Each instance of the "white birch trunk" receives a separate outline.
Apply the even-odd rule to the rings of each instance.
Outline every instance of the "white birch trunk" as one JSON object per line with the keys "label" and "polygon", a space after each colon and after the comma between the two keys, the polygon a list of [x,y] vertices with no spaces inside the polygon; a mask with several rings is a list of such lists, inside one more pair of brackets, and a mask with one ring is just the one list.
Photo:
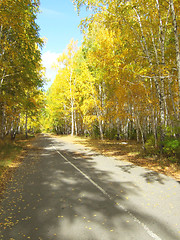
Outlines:
{"label": "white birch trunk", "polygon": [[[177,27],[177,22],[176,15],[175,11],[174,4],[173,0],[169,0],[169,2],[171,10],[172,17],[173,23],[174,32],[175,40],[176,57],[177,67],[177,74],[179,89],[178,103],[179,107],[178,110],[180,109],[180,50],[179,39]],[[180,112],[178,111],[178,120],[180,116]]]}
{"label": "white birch trunk", "polygon": [[[160,137],[162,142],[164,138],[164,134],[163,127],[162,129],[165,119],[165,114],[164,101],[164,97],[161,88],[161,83],[160,85],[155,75],[153,78],[156,88],[158,95],[160,111]],[[150,65],[153,66],[152,61],[148,48],[144,34],[143,28],[142,26],[141,19],[137,11],[138,10],[135,10],[137,17],[137,18],[140,28],[142,36],[142,40],[144,47],[146,56]]]}

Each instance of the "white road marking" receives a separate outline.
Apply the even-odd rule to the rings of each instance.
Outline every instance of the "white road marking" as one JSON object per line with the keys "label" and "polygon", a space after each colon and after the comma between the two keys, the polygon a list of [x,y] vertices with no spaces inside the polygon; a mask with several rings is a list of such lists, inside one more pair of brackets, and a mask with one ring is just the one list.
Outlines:
{"label": "white road marking", "polygon": [[[56,148],[54,145],[52,145],[56,152],[68,163],[79,172],[90,182],[98,189],[107,197],[111,200],[113,200],[111,196],[101,187],[95,182],[87,175],[81,170],[70,161],[58,150]],[[122,210],[123,210],[128,213],[129,217],[130,215],[134,221],[135,222],[141,225],[148,235],[154,239],[155,240],[163,240],[152,231],[142,222],[134,215],[127,209],[122,205],[116,202],[114,202],[115,205]]]}

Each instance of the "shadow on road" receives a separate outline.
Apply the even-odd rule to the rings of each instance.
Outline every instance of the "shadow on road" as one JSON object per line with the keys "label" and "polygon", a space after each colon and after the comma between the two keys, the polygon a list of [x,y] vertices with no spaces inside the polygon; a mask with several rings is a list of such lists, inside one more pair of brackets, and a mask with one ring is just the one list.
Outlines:
{"label": "shadow on road", "polygon": [[167,181],[166,178],[163,177],[163,175],[153,171],[148,171],[148,172],[141,175],[141,176],[145,178],[146,182],[151,183],[155,182],[159,182],[161,184],[165,184],[165,181]]}
{"label": "shadow on road", "polygon": [[[92,179],[99,186],[106,190],[112,198],[111,200],[76,170],[67,162],[53,149],[52,145],[57,145],[57,140],[46,136],[40,136],[34,147],[30,152],[23,165],[17,172],[5,196],[0,215],[1,223],[0,227],[1,231],[1,240],[16,239],[51,240],[55,239],[62,240],[79,240],[84,239],[100,240],[152,239],[147,237],[145,231],[141,229],[139,225],[134,222],[127,212],[122,209],[116,203],[116,198],[123,205],[129,195],[133,196],[139,194],[139,188],[132,182],[116,182],[112,180],[110,171],[99,171],[92,160],[92,156],[68,150],[61,151],[64,156]],[[155,227],[161,229],[167,237],[166,239],[178,239],[171,230],[166,228],[164,224],[157,219],[153,219]],[[144,222],[152,222],[152,216],[144,214],[133,209],[129,209],[132,213]],[[158,181],[163,184],[163,179],[157,174],[150,172],[142,176],[149,181]],[[133,165],[128,165],[121,169],[129,173]],[[65,143],[58,143],[58,146],[65,147]]]}
{"label": "shadow on road", "polygon": [[[140,176],[144,178],[146,182],[151,183],[157,182],[161,184],[165,184],[165,183],[167,180],[168,179],[164,177],[163,174],[161,174],[157,172],[155,172],[151,170],[146,169],[146,172],[140,175]],[[128,164],[123,166],[118,166],[123,172],[131,174],[133,169],[138,168],[140,167],[133,164]]]}

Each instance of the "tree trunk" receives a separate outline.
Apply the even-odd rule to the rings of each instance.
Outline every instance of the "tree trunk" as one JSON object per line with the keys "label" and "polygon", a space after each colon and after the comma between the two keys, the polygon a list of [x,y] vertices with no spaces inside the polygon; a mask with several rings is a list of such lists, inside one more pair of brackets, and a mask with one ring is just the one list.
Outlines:
{"label": "tree trunk", "polygon": [[101,140],[103,140],[103,133],[102,122],[99,118],[98,122],[99,120],[99,124],[100,136]]}
{"label": "tree trunk", "polygon": [[144,151],[145,149],[145,140],[144,133],[141,126],[140,121],[138,115],[137,117],[137,121],[139,129],[141,134],[142,141],[143,147],[142,145]]}
{"label": "tree trunk", "polygon": [[74,118],[75,132],[76,137],[78,135],[78,131],[77,120],[77,115],[75,110],[74,113]]}
{"label": "tree trunk", "polygon": [[26,111],[25,118],[25,135],[27,140],[28,136],[28,130],[27,126],[28,122],[28,116]]}
{"label": "tree trunk", "polygon": [[174,98],[172,90],[171,85],[172,80],[170,79],[169,78],[168,85],[169,89],[170,99],[172,104],[173,110],[173,114],[176,120],[178,120],[177,112],[176,109],[175,105]]}
{"label": "tree trunk", "polygon": [[74,105],[72,101],[71,106],[71,136],[75,135],[74,134]]}
{"label": "tree trunk", "polygon": [[[164,106],[164,99],[165,99],[162,92],[161,88],[161,84],[159,84],[159,83],[156,76],[153,77],[153,78],[157,92],[158,96],[160,112],[160,138],[162,142],[164,138],[164,135],[163,126],[165,119],[164,113],[165,115]],[[141,19],[136,9],[135,10],[137,17],[138,22],[140,27],[141,33],[142,42],[142,46],[147,58],[150,65],[151,66],[153,66],[151,57],[149,52],[147,43],[145,37],[141,21]]]}
{"label": "tree trunk", "polygon": [[[170,7],[171,9],[173,24],[175,40],[176,57],[177,67],[177,75],[179,88],[178,103],[179,107],[178,110],[180,109],[180,50],[179,39],[177,27],[177,22],[176,15],[174,7],[174,3],[173,0],[169,0]],[[178,111],[178,120],[180,116],[180,112]]]}
{"label": "tree trunk", "polygon": [[3,139],[5,135],[5,116],[4,105],[2,102],[0,105],[0,111],[1,119],[0,117],[1,121],[1,126],[0,131],[1,129],[0,135],[1,133],[1,138]]}
{"label": "tree trunk", "polygon": [[152,113],[153,128],[154,139],[155,143],[154,144],[157,149],[158,144],[158,140],[157,129],[157,121],[155,116],[155,112],[153,108]]}
{"label": "tree trunk", "polygon": [[139,129],[138,118],[136,118],[136,137],[138,144],[140,142],[139,135]]}

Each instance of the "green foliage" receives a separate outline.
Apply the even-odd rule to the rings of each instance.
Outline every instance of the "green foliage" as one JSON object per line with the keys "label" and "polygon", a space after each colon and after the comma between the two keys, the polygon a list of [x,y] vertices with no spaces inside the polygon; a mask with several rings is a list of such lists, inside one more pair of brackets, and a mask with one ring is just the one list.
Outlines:
{"label": "green foliage", "polygon": [[[179,161],[180,163],[180,139],[176,139],[171,136],[166,136],[165,139],[161,145],[163,149],[162,152],[163,156],[169,157],[168,158],[171,162],[175,162]],[[158,141],[158,145],[157,148],[155,148],[155,142],[154,135],[149,135],[149,136],[147,139],[145,144],[146,154],[151,155],[159,155],[160,153],[159,147],[158,146],[160,146],[160,141]]]}
{"label": "green foliage", "polygon": [[146,142],[145,143],[146,154],[150,155],[154,155],[159,154],[159,150],[157,146],[157,148],[155,148],[155,139],[153,134],[150,134],[147,138]]}
{"label": "green foliage", "polygon": [[96,139],[99,139],[100,137],[100,130],[98,126],[98,124],[94,124],[93,127],[92,137]]}
{"label": "green foliage", "polygon": [[179,135],[180,133],[180,126],[179,128],[177,121],[176,123],[175,121],[173,126],[168,126],[164,127],[164,130],[166,137],[170,138],[172,136]]}
{"label": "green foliage", "polygon": [[155,145],[155,140],[154,135],[150,134],[152,135],[149,135],[149,138],[148,136],[145,144],[146,147],[151,147]]}
{"label": "green foliage", "polygon": [[117,139],[118,138],[117,129],[117,128],[114,128],[106,130],[104,136],[105,134],[105,138],[112,140]]}
{"label": "green foliage", "polygon": [[169,157],[174,157],[172,156],[179,158],[180,160],[179,156],[180,158],[180,139],[167,138],[164,142],[163,153]]}

